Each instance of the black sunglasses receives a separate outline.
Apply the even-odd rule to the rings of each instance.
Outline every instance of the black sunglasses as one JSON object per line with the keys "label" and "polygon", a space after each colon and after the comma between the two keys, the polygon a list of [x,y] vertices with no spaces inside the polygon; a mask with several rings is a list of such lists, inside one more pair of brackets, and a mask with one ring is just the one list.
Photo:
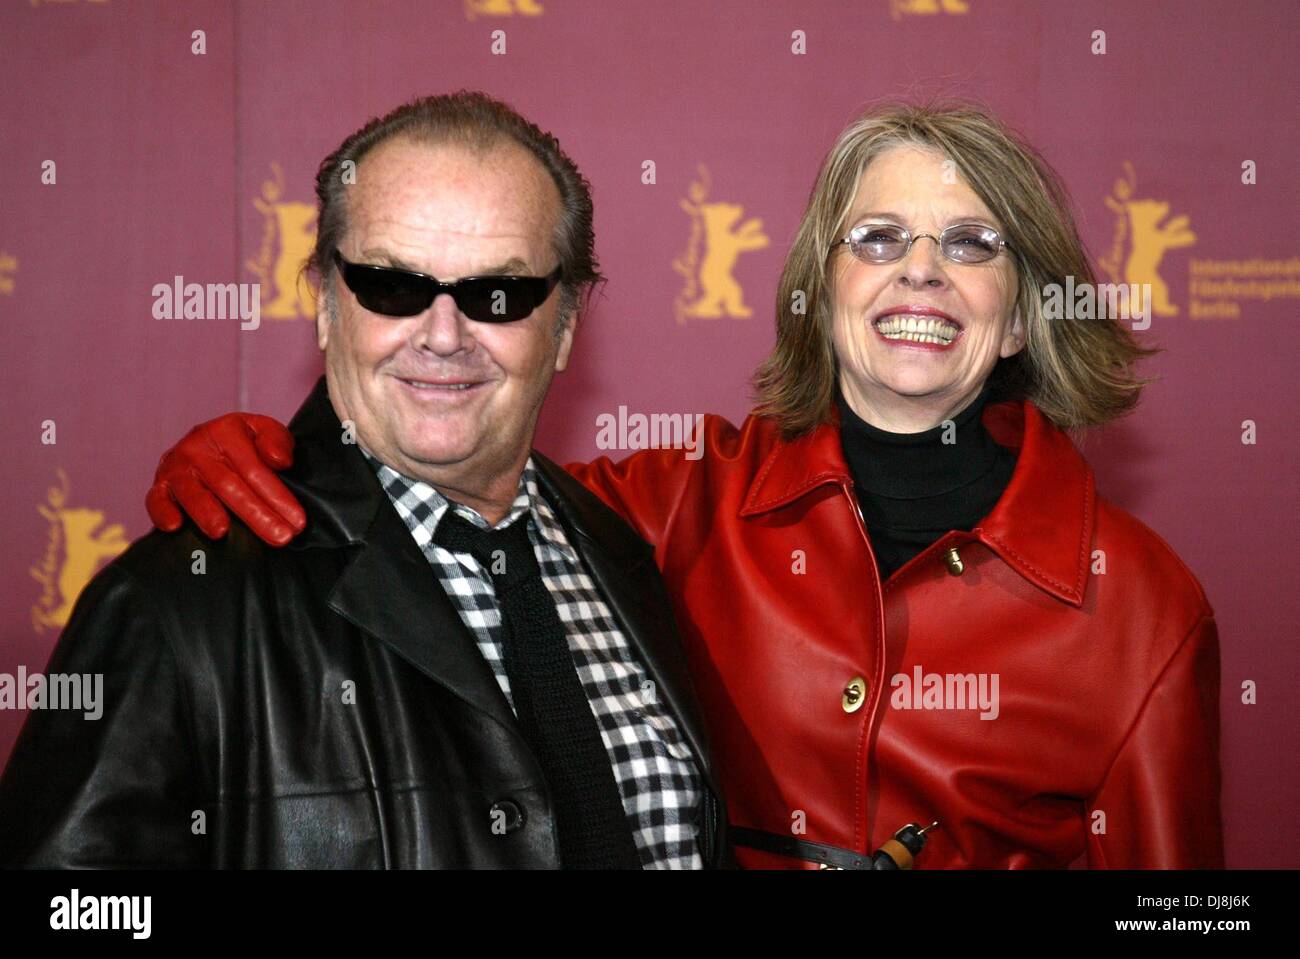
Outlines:
{"label": "black sunglasses", "polygon": [[437,296],[444,293],[451,295],[460,311],[471,320],[488,323],[512,322],[527,317],[548,298],[562,275],[559,267],[546,277],[498,275],[466,277],[452,283],[443,282],[424,274],[401,269],[348,262],[336,248],[332,254],[340,269],[344,281],[362,307],[374,313],[392,317],[407,317],[417,315],[429,308]]}

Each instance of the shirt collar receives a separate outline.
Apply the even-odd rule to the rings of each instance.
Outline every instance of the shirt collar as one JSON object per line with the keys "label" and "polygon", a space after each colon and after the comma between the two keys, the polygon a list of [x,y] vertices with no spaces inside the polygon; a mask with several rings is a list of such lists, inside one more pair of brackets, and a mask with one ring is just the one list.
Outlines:
{"label": "shirt collar", "polygon": [[1001,448],[988,433],[980,418],[990,391],[987,382],[978,395],[954,416],[932,429],[916,433],[894,433],[877,428],[857,415],[842,394],[837,383],[834,398],[840,414],[840,437],[844,455],[858,488],[869,495],[905,501],[930,500],[973,486],[990,473],[1001,454]]}
{"label": "shirt collar", "polygon": [[570,563],[577,563],[577,554],[568,541],[560,522],[540,491],[535,463],[530,455],[519,478],[516,496],[507,515],[493,527],[473,508],[449,499],[432,485],[399,472],[359,447],[392,502],[407,497],[426,504],[431,513],[426,523],[408,509],[398,509],[399,513],[416,536],[420,546],[424,549],[448,506],[470,523],[482,529],[504,529],[526,514],[530,521],[530,534],[558,552]]}

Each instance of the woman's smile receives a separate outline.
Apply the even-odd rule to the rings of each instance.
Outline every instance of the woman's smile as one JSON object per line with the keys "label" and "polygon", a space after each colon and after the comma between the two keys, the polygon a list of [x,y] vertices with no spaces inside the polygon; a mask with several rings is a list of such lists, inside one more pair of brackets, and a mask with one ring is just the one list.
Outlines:
{"label": "woman's smile", "polygon": [[961,337],[964,329],[962,325],[946,313],[931,308],[919,307],[901,307],[883,311],[871,324],[880,338],[893,345],[905,348],[917,348],[934,351],[945,351],[951,349]]}

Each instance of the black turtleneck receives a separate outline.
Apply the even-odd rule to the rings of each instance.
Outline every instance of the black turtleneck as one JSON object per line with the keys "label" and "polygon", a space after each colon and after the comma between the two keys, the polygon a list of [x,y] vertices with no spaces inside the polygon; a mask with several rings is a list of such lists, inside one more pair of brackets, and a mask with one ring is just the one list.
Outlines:
{"label": "black turtleneck", "polygon": [[837,388],[835,397],[841,413],[840,437],[846,460],[855,481],[855,488],[882,581],[946,533],[953,530],[969,531],[992,510],[1011,478],[1016,463],[1016,452],[995,442],[984,427],[981,415],[990,390],[987,384],[976,399],[954,417],[948,443],[944,443],[945,425],[912,435],[888,432],[870,425],[853,412]]}

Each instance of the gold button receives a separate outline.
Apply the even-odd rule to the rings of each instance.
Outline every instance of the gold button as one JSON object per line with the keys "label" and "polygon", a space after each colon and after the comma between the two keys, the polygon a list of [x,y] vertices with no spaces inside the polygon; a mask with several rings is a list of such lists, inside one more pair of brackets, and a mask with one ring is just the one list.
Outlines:
{"label": "gold button", "polygon": [[954,576],[958,576],[962,574],[964,570],[964,564],[960,556],[956,547],[950,547],[944,555],[944,558],[949,574]]}
{"label": "gold button", "polygon": [[856,676],[851,679],[843,690],[842,699],[842,708],[847,713],[852,713],[860,709],[866,699],[867,685],[865,679],[861,676]]}

